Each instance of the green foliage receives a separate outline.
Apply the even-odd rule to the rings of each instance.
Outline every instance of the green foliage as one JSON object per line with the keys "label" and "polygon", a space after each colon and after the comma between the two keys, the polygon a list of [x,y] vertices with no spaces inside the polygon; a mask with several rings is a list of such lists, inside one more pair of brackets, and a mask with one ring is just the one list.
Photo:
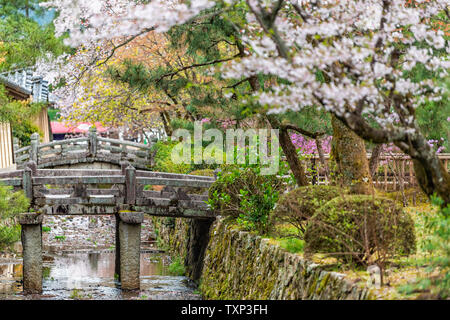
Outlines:
{"label": "green foliage", "polygon": [[11,123],[13,137],[18,138],[19,141],[21,146],[25,146],[30,145],[31,141],[31,135],[36,132],[37,132],[42,138],[43,134],[39,128],[28,119],[20,119],[16,122]]}
{"label": "green foliage", "polygon": [[278,116],[281,122],[286,121],[299,127],[305,130],[312,132],[324,132],[328,135],[332,135],[331,118],[330,113],[320,109],[315,106],[310,106],[305,108],[300,112],[289,111],[284,114]]}
{"label": "green foliage", "polygon": [[181,258],[182,257],[176,257],[169,266],[168,269],[169,273],[172,275],[177,276],[181,276],[185,275],[186,270],[185,269],[184,264]]}
{"label": "green foliage", "polygon": [[3,17],[12,16],[22,14],[28,17],[32,16],[35,17],[39,17],[43,15],[46,10],[38,4],[45,1],[41,0],[0,0],[0,16]]}
{"label": "green foliage", "polygon": [[12,188],[7,186],[0,186],[0,249],[1,249],[19,240],[20,238],[20,227],[16,220],[18,213],[26,212],[29,206],[29,199],[24,195],[23,191],[13,192]]}
{"label": "green foliage", "polygon": [[415,234],[413,221],[397,202],[389,199],[363,195],[351,195],[335,198],[323,205],[309,221],[305,234],[305,253],[327,253],[346,262],[366,265],[374,263],[382,264],[389,258],[395,255],[406,255],[415,252]]}
{"label": "green foliage", "polygon": [[51,272],[51,268],[49,267],[43,267],[42,269],[43,279],[49,279],[50,277]]}
{"label": "green foliage", "polygon": [[297,188],[282,196],[278,202],[272,216],[273,223],[286,223],[290,224],[296,228],[298,232],[298,236],[302,238],[308,221],[323,204],[343,193],[342,189],[334,186],[320,185],[312,185]]}
{"label": "green foliage", "polygon": [[63,235],[58,236],[60,235],[58,235],[54,237],[56,241],[57,240],[62,242],[65,241],[66,237]]}
{"label": "green foliage", "polygon": [[280,242],[281,247],[285,249],[289,252],[292,253],[296,253],[303,252],[305,242],[303,240],[295,238],[285,238],[287,239],[282,239]]}
{"label": "green foliage", "polygon": [[12,187],[0,185],[0,219],[11,219],[15,217],[20,213],[26,212],[29,206],[29,200],[22,191],[13,192]]}
{"label": "green foliage", "polygon": [[423,219],[426,234],[420,243],[420,247],[426,254],[424,261],[419,261],[419,263],[427,266],[426,270],[430,276],[426,278],[420,279],[414,283],[406,285],[400,288],[400,292],[409,293],[416,291],[426,292],[430,292],[434,298],[446,299],[450,298],[450,205],[443,207],[443,200],[435,196],[431,197],[432,203],[435,207],[435,212],[422,212],[420,214]]}
{"label": "green foliage", "polygon": [[155,151],[156,149],[156,154],[154,160],[154,165],[152,169],[155,171],[164,172],[168,172],[185,174],[192,170],[192,166],[189,164],[180,163],[182,164],[176,164],[172,161],[171,156],[172,150],[178,142],[174,141],[160,141],[153,145],[152,150]]}
{"label": "green foliage", "polygon": [[45,24],[39,24],[36,20],[43,21],[42,16],[48,12],[47,10],[39,7],[38,3],[44,1],[38,0],[0,0],[0,9],[0,38],[3,43],[1,50],[5,55],[6,61],[0,65],[0,71],[34,66],[38,59],[45,58],[49,55],[57,56],[67,51],[69,49],[63,45],[62,38],[56,38],[53,24],[49,21]]}
{"label": "green foliage", "polygon": [[1,221],[0,223],[0,249],[2,249],[9,245],[14,243],[20,240],[20,234],[21,230],[20,225],[16,224],[11,226],[7,225],[4,225]]}
{"label": "green foliage", "polygon": [[450,114],[449,92],[450,90],[450,78],[442,79],[442,87],[446,88],[442,96],[442,99],[438,101],[427,101],[418,107],[416,113],[418,122],[421,130],[428,139],[432,139],[437,141],[438,146],[442,146],[445,148],[443,152],[450,152],[450,122],[446,120]]}
{"label": "green foliage", "polygon": [[0,84],[0,122],[9,122],[11,125],[13,136],[19,139],[21,146],[29,145],[31,133],[39,132],[38,127],[32,123],[31,119],[41,111],[43,104],[39,103],[28,103],[16,101],[13,100],[7,96],[5,87]]}
{"label": "green foliage", "polygon": [[[219,166],[216,164],[209,164],[204,161],[199,164],[194,164],[194,145],[192,142],[191,149],[191,159],[190,163],[175,163],[172,159],[172,152],[174,147],[181,142],[175,141],[162,141],[160,140],[152,146],[152,151],[156,152],[154,160],[154,164],[152,168],[154,171],[175,173],[186,174],[193,171],[204,170],[209,170],[214,169]],[[209,171],[203,171],[205,173]]]}
{"label": "green foliage", "polygon": [[58,109],[50,108],[48,110],[48,114],[51,122],[52,121],[58,121],[60,117],[59,111]]}
{"label": "green foliage", "polygon": [[260,175],[258,167],[223,166],[223,171],[218,173],[218,178],[210,188],[208,204],[214,209],[219,211],[221,215],[230,216],[236,219],[237,223],[241,225],[248,230],[256,230],[263,234],[269,231],[269,214],[273,209],[283,188],[282,180],[273,175]]}
{"label": "green foliage", "polygon": [[72,290],[70,295],[69,298],[69,299],[78,300],[84,299],[86,298],[83,293],[82,290],[83,289],[76,289],[76,288]]}
{"label": "green foliage", "polygon": [[51,227],[45,226],[43,226],[42,229],[43,232],[50,232],[51,231]]}

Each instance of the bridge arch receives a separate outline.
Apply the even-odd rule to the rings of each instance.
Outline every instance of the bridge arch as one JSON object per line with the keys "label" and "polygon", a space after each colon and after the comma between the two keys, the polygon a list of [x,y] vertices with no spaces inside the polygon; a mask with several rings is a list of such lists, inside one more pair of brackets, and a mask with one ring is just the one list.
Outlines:
{"label": "bridge arch", "polygon": [[91,127],[87,137],[83,137],[71,139],[54,141],[47,143],[39,144],[39,135],[36,133],[32,134],[30,145],[22,148],[15,147],[14,153],[16,165],[18,169],[23,169],[26,163],[30,161],[34,161],[39,169],[54,168],[79,169],[83,168],[88,169],[120,169],[120,162],[127,161],[137,169],[142,170],[149,170],[150,165],[152,164],[153,156],[150,145],[116,139],[104,138],[98,135],[95,127]]}

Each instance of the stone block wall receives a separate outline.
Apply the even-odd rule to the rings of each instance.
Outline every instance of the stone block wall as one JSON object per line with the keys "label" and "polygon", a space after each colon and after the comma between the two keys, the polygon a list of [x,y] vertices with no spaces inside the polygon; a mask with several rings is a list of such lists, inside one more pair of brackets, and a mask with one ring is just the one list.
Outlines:
{"label": "stone block wall", "polygon": [[[234,228],[219,218],[212,226],[203,264],[200,280],[200,288],[204,299],[256,299],[260,300],[271,299],[281,300],[340,299],[349,299],[353,300],[370,299],[374,297],[370,290],[353,283],[346,279],[343,274],[323,270],[320,265],[306,260],[298,255],[287,252],[269,240]],[[189,232],[189,220],[178,219],[169,227],[161,222],[162,218],[154,218],[154,222],[158,225],[160,241],[171,250],[184,257],[189,253],[189,247],[186,240]]]}

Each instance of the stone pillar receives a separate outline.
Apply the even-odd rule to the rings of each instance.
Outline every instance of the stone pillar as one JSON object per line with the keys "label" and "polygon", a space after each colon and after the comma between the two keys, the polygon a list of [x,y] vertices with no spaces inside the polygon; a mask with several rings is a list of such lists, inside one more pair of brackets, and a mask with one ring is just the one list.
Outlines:
{"label": "stone pillar", "polygon": [[119,264],[119,276],[121,284],[121,288],[124,290],[135,290],[140,288],[140,246],[141,224],[143,221],[143,213],[139,212],[125,211],[119,211],[118,218],[119,246],[118,251],[120,263]]}
{"label": "stone pillar", "polygon": [[42,265],[43,261],[42,256],[42,225],[43,215],[34,213],[24,213],[20,215],[19,219],[22,229],[21,234],[21,238],[23,250],[23,289],[25,294],[42,293]]}
{"label": "stone pillar", "polygon": [[38,159],[39,143],[39,134],[37,133],[33,133],[30,138],[30,144],[31,148],[30,149],[30,160],[36,162],[34,163],[38,163]]}
{"label": "stone pillar", "polygon": [[93,126],[89,128],[88,136],[89,144],[89,153],[91,157],[95,157],[97,152],[97,146],[98,142],[97,137],[97,130],[95,126]]}
{"label": "stone pillar", "polygon": [[115,237],[115,279],[116,277],[119,282],[120,280],[120,242],[119,231],[120,219],[119,214],[116,213],[115,215],[116,225],[115,232],[116,230]]}

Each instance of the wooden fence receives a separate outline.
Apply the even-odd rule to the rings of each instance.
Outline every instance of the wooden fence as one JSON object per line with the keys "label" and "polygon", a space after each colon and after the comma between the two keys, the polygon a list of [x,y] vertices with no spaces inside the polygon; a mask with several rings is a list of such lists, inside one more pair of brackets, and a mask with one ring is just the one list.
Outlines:
{"label": "wooden fence", "polygon": [[[379,166],[377,171],[373,177],[373,182],[375,187],[386,191],[394,191],[399,190],[401,183],[405,189],[406,188],[417,186],[412,161],[409,156],[402,154],[393,154],[389,155],[384,155],[380,157]],[[314,184],[328,184],[328,179],[325,173],[325,169],[319,160],[318,156],[314,156],[305,160],[307,167],[307,174]],[[449,162],[450,164],[450,153],[447,153],[438,155],[447,170],[450,171]],[[325,155],[325,160],[328,165],[329,155]],[[368,154],[368,158],[370,159],[371,154]]]}
{"label": "wooden fence", "polygon": [[14,162],[13,147],[11,128],[9,123],[0,123],[0,169],[6,169],[12,167]]}

